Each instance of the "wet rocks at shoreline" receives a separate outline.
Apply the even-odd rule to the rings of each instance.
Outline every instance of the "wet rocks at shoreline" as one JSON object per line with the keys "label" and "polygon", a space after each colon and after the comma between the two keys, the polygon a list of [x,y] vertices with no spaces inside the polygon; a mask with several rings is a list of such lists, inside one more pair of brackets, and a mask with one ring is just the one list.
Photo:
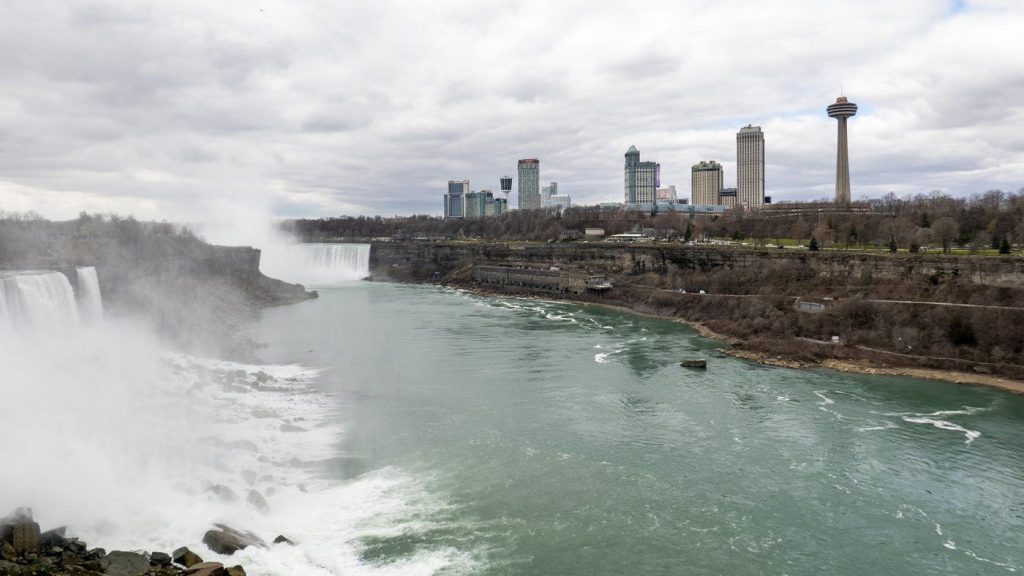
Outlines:
{"label": "wet rocks at shoreline", "polygon": [[[33,520],[31,508],[20,508],[0,521],[0,575],[11,576],[246,576],[243,566],[226,567],[220,562],[204,562],[202,557],[185,547],[178,548],[170,554],[160,551],[145,552],[133,551],[106,551],[101,548],[90,548],[77,538],[67,537],[65,526],[40,533],[38,523]],[[215,552],[229,555],[238,550],[251,546],[267,547],[263,540],[250,532],[237,530],[218,523],[216,529],[208,531],[204,541]]]}

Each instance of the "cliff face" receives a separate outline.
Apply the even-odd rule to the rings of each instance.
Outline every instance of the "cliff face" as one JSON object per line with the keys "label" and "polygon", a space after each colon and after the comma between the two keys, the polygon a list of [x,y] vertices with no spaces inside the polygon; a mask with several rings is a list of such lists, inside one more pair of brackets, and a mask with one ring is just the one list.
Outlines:
{"label": "cliff face", "polygon": [[511,265],[544,268],[552,266],[605,274],[611,277],[629,278],[650,274],[661,276],[690,277],[711,281],[713,276],[732,275],[749,281],[733,287],[735,293],[801,295],[810,290],[844,290],[853,286],[870,289],[891,287],[894,280],[937,286],[945,284],[969,284],[1018,290],[1024,285],[1024,260],[923,255],[898,255],[831,252],[812,253],[795,250],[754,250],[723,247],[695,247],[672,244],[619,245],[613,244],[504,244],[384,242],[373,244],[370,261],[371,273],[376,277],[407,281],[430,280],[435,272],[445,276],[471,264]]}
{"label": "cliff face", "polygon": [[[599,293],[588,291],[572,299],[625,306],[642,312],[699,322],[722,334],[741,339],[740,346],[757,353],[819,363],[830,359],[868,360],[878,365],[897,365],[992,372],[1024,379],[1024,260],[1017,258],[985,258],[746,249],[665,244],[622,245],[610,244],[518,244],[446,243],[376,243],[371,248],[370,269],[373,278],[409,282],[435,281],[480,288],[472,279],[473,265],[512,266],[607,275],[615,288]],[[488,290],[526,294],[538,292],[525,285],[487,286]],[[802,299],[817,303],[809,310],[798,305]],[[831,345],[833,337],[838,337],[841,345]]]}

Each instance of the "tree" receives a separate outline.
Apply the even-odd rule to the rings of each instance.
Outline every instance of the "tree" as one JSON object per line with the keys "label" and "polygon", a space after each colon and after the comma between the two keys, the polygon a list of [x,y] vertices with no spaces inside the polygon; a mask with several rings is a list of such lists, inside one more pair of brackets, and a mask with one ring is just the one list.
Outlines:
{"label": "tree", "polygon": [[687,225],[684,234],[684,242],[690,242],[690,241],[692,237],[692,226],[690,222],[687,222]]}
{"label": "tree", "polygon": [[891,237],[889,243],[888,247],[890,252],[892,253],[896,253],[898,249],[896,241],[894,237]]}
{"label": "tree", "polygon": [[932,224],[931,228],[935,238],[942,244],[943,252],[947,255],[950,251],[951,245],[959,236],[959,225],[951,217],[943,217],[938,219]]}
{"label": "tree", "polygon": [[820,248],[817,240],[812,234],[808,248],[811,251],[818,251]]}
{"label": "tree", "polygon": [[999,247],[999,254],[1006,255],[1011,254],[1011,247],[1007,239],[1004,235],[1002,242]]}

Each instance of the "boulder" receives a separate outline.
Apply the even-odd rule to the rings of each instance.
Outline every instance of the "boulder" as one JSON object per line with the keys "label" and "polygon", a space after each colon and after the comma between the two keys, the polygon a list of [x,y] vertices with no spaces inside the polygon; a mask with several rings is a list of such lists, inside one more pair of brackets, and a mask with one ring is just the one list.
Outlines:
{"label": "boulder", "polygon": [[39,539],[39,545],[44,548],[60,547],[64,547],[70,542],[66,537],[66,526],[64,526],[41,533]]}
{"label": "boulder", "polygon": [[149,559],[151,566],[163,566],[171,564],[172,560],[171,556],[165,553],[161,552],[152,552]]}
{"label": "boulder", "polygon": [[0,520],[0,542],[6,542],[10,544],[18,555],[36,551],[39,546],[40,531],[38,523],[33,522],[31,508],[18,508],[10,515]]}
{"label": "boulder", "polygon": [[172,561],[177,564],[189,568],[195,565],[203,562],[202,558],[197,555],[186,547],[182,547],[175,550],[172,554]]}
{"label": "boulder", "polygon": [[264,515],[270,511],[269,506],[264,497],[256,490],[249,490],[247,497],[247,503]]}
{"label": "boulder", "polygon": [[204,562],[195,565],[185,570],[184,574],[190,576],[228,576],[228,571],[224,569],[223,564],[216,562]]}
{"label": "boulder", "polygon": [[216,553],[227,555],[231,555],[236,551],[252,546],[257,546],[263,548],[267,547],[266,543],[256,535],[250,532],[236,530],[222,524],[215,524],[216,530],[208,530],[204,536],[203,541],[210,549]]}
{"label": "boulder", "polygon": [[228,576],[246,576],[246,573],[243,567],[239,565],[235,565],[226,569]]}
{"label": "boulder", "polygon": [[105,568],[104,573],[110,576],[139,576],[150,570],[150,564],[149,560],[145,555],[133,552],[117,551],[111,551],[104,559]]}
{"label": "boulder", "polygon": [[294,545],[293,541],[283,535],[278,535],[273,541],[274,544],[283,544]]}

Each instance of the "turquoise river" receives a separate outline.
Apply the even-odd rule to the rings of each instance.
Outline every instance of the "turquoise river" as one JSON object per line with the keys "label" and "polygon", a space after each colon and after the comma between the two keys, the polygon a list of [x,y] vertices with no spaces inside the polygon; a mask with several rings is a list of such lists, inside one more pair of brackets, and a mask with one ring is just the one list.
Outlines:
{"label": "turquoise river", "polygon": [[[571,304],[478,296],[441,287],[355,282],[320,290],[320,299],[265,311],[251,329],[251,337],[265,343],[260,361],[317,368],[314,387],[333,399],[332,417],[342,426],[332,456],[307,464],[324,480],[353,487],[368,478],[398,478],[386,504],[379,493],[364,503],[353,489],[347,508],[381,507],[340,538],[358,551],[359,562],[371,572],[510,575],[695,574],[719,575],[1008,574],[1024,572],[1024,397],[996,390],[928,381],[764,367],[717,354],[718,344],[679,324]],[[707,371],[681,369],[680,360],[707,356]]]}

